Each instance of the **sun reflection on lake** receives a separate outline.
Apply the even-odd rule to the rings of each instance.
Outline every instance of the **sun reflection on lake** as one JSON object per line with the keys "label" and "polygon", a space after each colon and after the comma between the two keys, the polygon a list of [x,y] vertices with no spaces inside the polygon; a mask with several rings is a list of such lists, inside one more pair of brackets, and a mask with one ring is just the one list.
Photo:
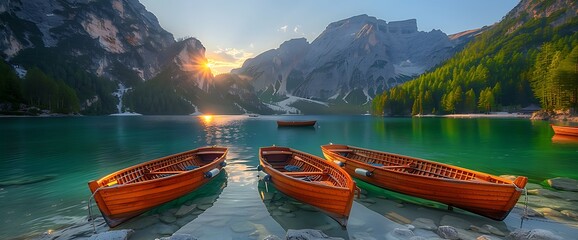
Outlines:
{"label": "sun reflection on lake", "polygon": [[202,115],[201,118],[204,124],[206,125],[210,125],[213,120],[213,115]]}

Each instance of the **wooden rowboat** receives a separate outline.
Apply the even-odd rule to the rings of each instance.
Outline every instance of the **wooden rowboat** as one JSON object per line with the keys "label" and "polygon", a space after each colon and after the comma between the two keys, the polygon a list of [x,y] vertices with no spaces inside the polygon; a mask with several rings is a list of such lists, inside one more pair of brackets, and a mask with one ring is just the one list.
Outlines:
{"label": "wooden rowboat", "polygon": [[350,175],[369,183],[393,191],[446,204],[450,207],[456,207],[496,220],[503,220],[513,208],[523,191],[527,182],[527,178],[522,176],[517,177],[514,181],[484,173],[450,165],[417,158],[382,152],[344,145],[329,144],[321,147],[325,158],[342,166]]}
{"label": "wooden rowboat", "polygon": [[574,126],[559,126],[551,124],[550,124],[556,135],[562,135],[569,136],[578,137],[578,127]]}
{"label": "wooden rowboat", "polygon": [[182,196],[198,188],[217,176],[222,168],[226,165],[225,160],[228,149],[221,147],[204,147],[160,158],[123,169],[88,183],[89,187],[98,206],[106,222],[110,227],[114,227],[157,206]]}
{"label": "wooden rowboat", "polygon": [[354,192],[357,189],[355,183],[349,175],[342,169],[338,166],[319,157],[291,149],[291,148],[273,146],[260,148],[259,152],[260,164],[260,169],[266,174],[263,179],[272,183],[276,189],[289,196],[295,199],[310,205],[316,207],[337,221],[341,226],[345,227],[352,207]]}
{"label": "wooden rowboat", "polygon": [[307,127],[314,126],[316,123],[316,121],[284,121],[278,120],[277,123],[278,127]]}

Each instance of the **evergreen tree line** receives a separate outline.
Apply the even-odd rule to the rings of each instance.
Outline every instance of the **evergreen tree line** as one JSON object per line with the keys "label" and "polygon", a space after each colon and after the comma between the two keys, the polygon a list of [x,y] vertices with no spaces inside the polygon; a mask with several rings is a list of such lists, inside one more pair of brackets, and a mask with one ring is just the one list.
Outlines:
{"label": "evergreen tree line", "polygon": [[47,109],[54,113],[74,113],[80,111],[80,105],[75,90],[70,87],[61,80],[56,80],[48,76],[37,68],[33,68],[28,71],[24,79],[20,79],[8,64],[0,62],[0,102],[11,103],[11,109],[5,110],[17,111],[21,103],[41,109]]}
{"label": "evergreen tree line", "polygon": [[520,108],[539,101],[545,109],[561,109],[576,108],[577,84],[578,78],[576,60],[578,48],[578,17],[566,24],[556,27],[550,25],[557,18],[553,14],[550,18],[533,19],[518,27],[516,31],[512,32],[521,19],[529,16],[521,16],[517,19],[506,19],[478,36],[460,52],[439,67],[412,80],[383,92],[373,99],[371,109],[375,115],[403,115],[488,112],[499,110]]}

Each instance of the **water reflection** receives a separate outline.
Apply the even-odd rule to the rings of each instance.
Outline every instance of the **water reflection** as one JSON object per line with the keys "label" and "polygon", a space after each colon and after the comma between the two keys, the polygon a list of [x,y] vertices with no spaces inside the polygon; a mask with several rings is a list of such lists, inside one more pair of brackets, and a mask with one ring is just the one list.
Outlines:
{"label": "water reflection", "polygon": [[496,221],[455,208],[452,210],[447,210],[447,205],[431,201],[389,191],[369,184],[361,181],[356,181],[362,190],[361,198],[355,200],[357,202],[377,213],[385,217],[391,221],[402,225],[411,224],[418,228],[429,230],[433,231],[422,223],[429,222],[435,224],[428,227],[435,227],[445,225],[449,225],[467,230],[474,230],[470,235],[482,235],[478,232],[475,232],[476,227],[481,228],[485,225],[490,225],[505,233],[509,232],[505,223],[501,221]]}
{"label": "water reflection", "polygon": [[578,137],[568,136],[564,135],[554,134],[551,140],[552,140],[552,143],[559,144],[578,144]]}
{"label": "water reflection", "polygon": [[121,225],[114,229],[132,229],[136,230],[130,239],[151,239],[163,237],[168,233],[171,234],[176,231],[181,227],[192,221],[201,215],[208,209],[212,207],[219,197],[223,190],[227,185],[228,174],[225,167],[219,175],[210,182],[198,189],[182,197],[166,203],[143,214]]}
{"label": "water reflection", "polygon": [[347,231],[340,226],[337,222],[322,212],[311,206],[300,202],[278,191],[272,184],[262,180],[260,180],[258,184],[258,192],[270,215],[278,223],[286,230],[291,229],[318,229],[333,237],[341,237],[349,240]]}

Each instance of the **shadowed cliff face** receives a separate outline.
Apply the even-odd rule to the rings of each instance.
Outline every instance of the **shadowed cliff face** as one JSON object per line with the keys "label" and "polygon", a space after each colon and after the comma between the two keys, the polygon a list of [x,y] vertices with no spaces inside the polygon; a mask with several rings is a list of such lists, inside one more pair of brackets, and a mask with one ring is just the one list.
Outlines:
{"label": "shadowed cliff face", "polygon": [[[0,2],[0,56],[11,64],[18,64],[25,70],[38,66],[54,78],[64,80],[77,91],[83,110],[98,105],[107,105],[100,109],[115,109],[122,111],[143,109],[143,113],[166,114],[186,114],[210,108],[214,113],[243,113],[254,107],[261,108],[262,104],[254,101],[256,97],[250,85],[217,85],[207,63],[204,46],[198,39],[190,38],[176,42],[171,34],[163,29],[154,15],[146,10],[138,0],[9,0]],[[114,91],[110,87],[105,90],[97,85],[109,85],[108,79],[127,92],[115,100],[131,106],[119,106],[109,98]],[[84,72],[98,77],[106,82],[90,82],[79,84],[75,77],[76,72]],[[60,68],[66,63],[66,70],[56,72],[51,69]],[[155,97],[155,102],[149,103],[143,99]],[[156,103],[163,103],[158,106],[144,106]],[[225,86],[234,86],[236,89],[229,89]],[[213,95],[209,104],[208,95]],[[86,89],[85,85],[96,86]],[[236,96],[240,89],[242,96]],[[100,114],[110,112],[103,110]],[[105,104],[104,99],[109,99]]]}
{"label": "shadowed cliff face", "polygon": [[420,74],[454,54],[454,45],[444,33],[438,30],[423,32],[417,31],[417,23],[415,19],[390,23],[365,15],[355,17],[332,23],[310,44],[304,39],[296,39],[285,42],[277,49],[271,50],[245,62],[242,68],[232,71],[235,73],[251,77],[256,91],[272,91],[279,95],[290,94],[306,98],[326,100],[345,100],[354,91],[368,99],[372,98],[375,94],[400,83],[409,78]]}
{"label": "shadowed cliff face", "polygon": [[3,26],[1,30],[5,37],[0,40],[0,47],[3,51],[3,58],[10,59],[19,54],[21,50],[32,48],[58,48],[62,54],[71,57],[89,57],[91,63],[87,68],[100,76],[116,79],[115,75],[111,73],[113,67],[116,63],[120,63],[128,69],[135,71],[141,79],[148,79],[157,74],[163,64],[158,57],[163,50],[175,43],[172,35],[161,28],[155,16],[146,10],[142,4],[135,0],[127,1],[116,0],[96,1],[86,1],[31,0],[23,1],[11,0],[0,4]]}

